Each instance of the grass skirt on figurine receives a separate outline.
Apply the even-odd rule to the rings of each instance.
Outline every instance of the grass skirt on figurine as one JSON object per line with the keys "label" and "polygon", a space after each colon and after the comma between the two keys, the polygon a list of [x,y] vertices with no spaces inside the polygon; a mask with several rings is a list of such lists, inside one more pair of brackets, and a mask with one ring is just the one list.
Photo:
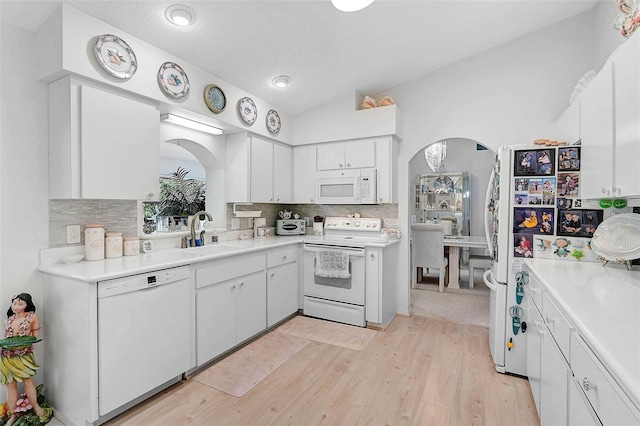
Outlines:
{"label": "grass skirt on figurine", "polygon": [[0,382],[5,385],[14,381],[22,382],[24,380],[35,376],[40,367],[36,362],[31,345],[29,348],[15,350],[1,349],[0,352]]}

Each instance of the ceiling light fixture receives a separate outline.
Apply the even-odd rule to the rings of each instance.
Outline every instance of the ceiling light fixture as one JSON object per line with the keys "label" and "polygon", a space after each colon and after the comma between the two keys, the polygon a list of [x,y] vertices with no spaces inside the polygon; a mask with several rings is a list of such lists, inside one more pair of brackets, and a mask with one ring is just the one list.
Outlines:
{"label": "ceiling light fixture", "polygon": [[375,0],[331,0],[334,7],[339,10],[345,12],[353,12],[361,10],[365,8],[371,4]]}
{"label": "ceiling light fixture", "polygon": [[215,135],[223,135],[223,130],[219,128],[213,126],[190,119],[179,116],[173,114],[167,113],[160,116],[161,120],[170,123],[184,127],[204,132]]}
{"label": "ceiling light fixture", "polygon": [[275,86],[282,88],[286,87],[290,82],[291,80],[292,79],[288,76],[284,75],[280,75],[272,79],[272,84]]}
{"label": "ceiling light fixture", "polygon": [[170,5],[165,11],[165,16],[168,21],[175,25],[183,27],[191,25],[196,21],[196,13],[190,8],[186,6],[182,5]]}

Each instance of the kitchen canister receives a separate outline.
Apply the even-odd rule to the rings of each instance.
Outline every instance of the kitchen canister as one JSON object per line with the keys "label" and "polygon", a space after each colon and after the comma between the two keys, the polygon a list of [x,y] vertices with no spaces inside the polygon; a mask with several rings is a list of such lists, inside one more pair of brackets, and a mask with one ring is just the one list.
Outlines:
{"label": "kitchen canister", "polygon": [[105,254],[106,258],[115,258],[122,257],[123,251],[123,242],[122,233],[118,232],[107,232],[105,235]]}
{"label": "kitchen canister", "polygon": [[124,256],[132,256],[140,254],[140,240],[136,237],[123,237],[123,250]]}
{"label": "kitchen canister", "polygon": [[89,224],[85,226],[85,260],[91,261],[94,260],[102,260],[105,256],[105,250],[104,246],[105,240],[105,232],[101,224]]}

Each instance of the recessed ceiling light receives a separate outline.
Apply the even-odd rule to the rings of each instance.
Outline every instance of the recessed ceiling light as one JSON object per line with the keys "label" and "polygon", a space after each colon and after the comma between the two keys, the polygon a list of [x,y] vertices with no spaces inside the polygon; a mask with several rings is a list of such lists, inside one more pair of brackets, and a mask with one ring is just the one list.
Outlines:
{"label": "recessed ceiling light", "polygon": [[272,80],[272,84],[275,86],[282,88],[286,87],[289,83],[290,83],[291,79],[289,76],[283,75],[279,75],[281,76],[276,77]]}
{"label": "recessed ceiling light", "polygon": [[196,13],[190,8],[186,6],[182,5],[170,5],[165,11],[165,16],[168,21],[175,25],[184,27],[193,24],[196,20]]}
{"label": "recessed ceiling light", "polygon": [[352,12],[361,10],[365,8],[371,4],[375,0],[331,0],[334,7],[341,11],[346,12]]}

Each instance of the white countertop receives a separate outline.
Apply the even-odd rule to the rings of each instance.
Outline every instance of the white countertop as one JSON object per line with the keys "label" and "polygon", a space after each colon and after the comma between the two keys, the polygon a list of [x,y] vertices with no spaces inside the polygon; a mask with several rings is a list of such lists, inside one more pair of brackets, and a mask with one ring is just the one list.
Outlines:
{"label": "white countertop", "polygon": [[[231,240],[203,246],[183,249],[176,248],[155,251],[134,256],[125,256],[118,258],[95,261],[87,261],[83,260],[74,264],[57,263],[52,265],[43,265],[38,268],[41,272],[53,275],[61,276],[87,282],[95,282],[190,264],[196,263],[268,249],[294,244],[299,244],[305,241],[319,242],[323,238],[306,235],[298,236],[277,236],[261,239]],[[386,242],[369,242],[365,246],[378,247],[385,247],[399,242],[399,240],[390,240]]]}
{"label": "white countertop", "polygon": [[283,236],[260,239],[232,240],[204,246],[184,249],[166,249],[137,255],[97,261],[87,261],[83,260],[74,264],[65,264],[61,263],[38,267],[40,271],[48,274],[60,276],[88,282],[95,282],[137,274],[222,258],[235,255],[239,255],[256,251],[294,244],[299,244],[304,240],[303,236]]}
{"label": "white countertop", "polygon": [[627,271],[623,265],[610,264],[603,268],[602,263],[586,262],[567,262],[539,259],[525,259],[526,263],[552,297],[558,304],[596,355],[635,404],[640,410],[640,269],[635,265],[631,271]]}

